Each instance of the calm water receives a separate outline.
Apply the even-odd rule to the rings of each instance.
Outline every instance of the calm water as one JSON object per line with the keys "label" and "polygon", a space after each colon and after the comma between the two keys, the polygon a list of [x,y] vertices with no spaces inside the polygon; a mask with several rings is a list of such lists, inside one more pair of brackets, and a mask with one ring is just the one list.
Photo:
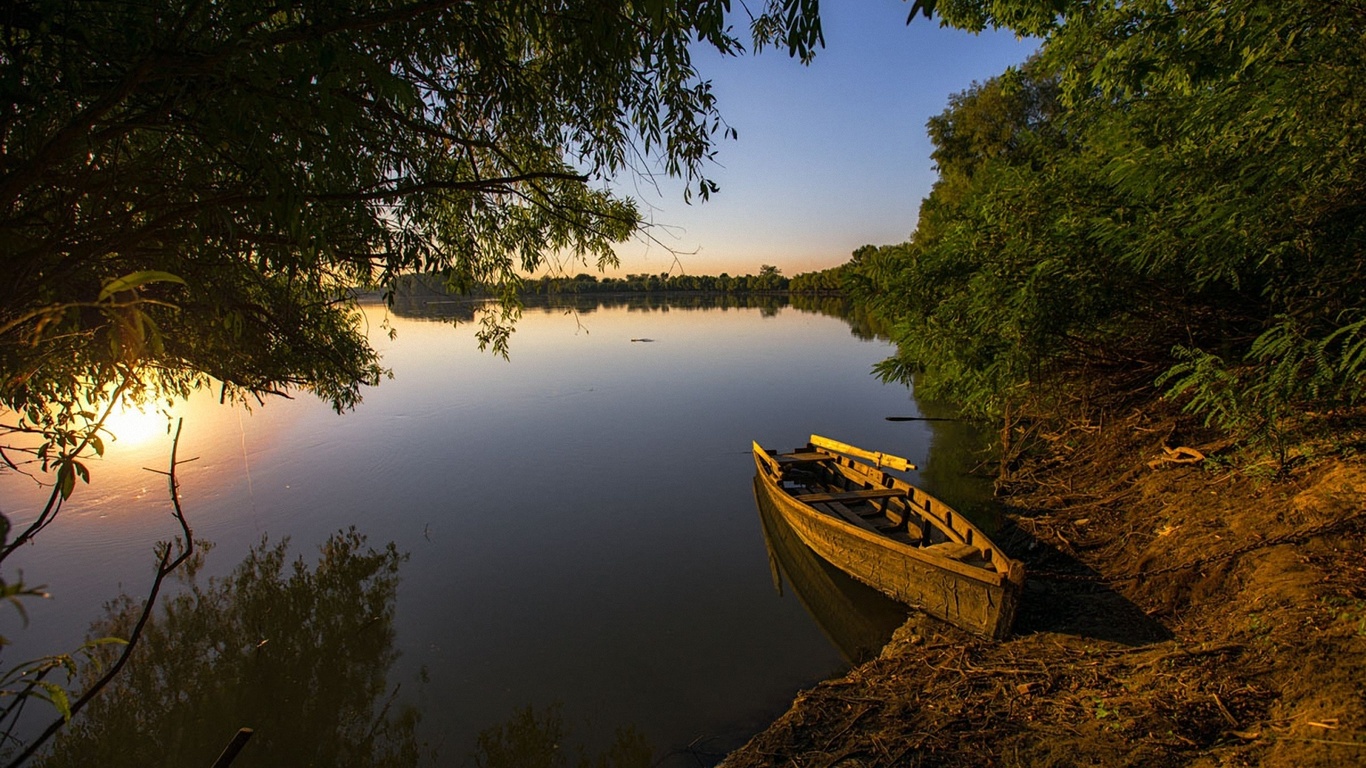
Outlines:
{"label": "calm water", "polygon": [[[767,724],[801,688],[845,670],[850,647],[807,611],[768,542],[751,487],[750,441],[791,449],[815,432],[911,457],[930,480],[959,475],[965,459],[934,466],[932,423],[885,421],[918,412],[906,387],[883,385],[868,372],[891,348],[855,334],[843,319],[789,308],[673,307],[657,304],[528,310],[514,335],[511,361],[476,351],[470,326],[367,309],[372,338],[395,377],[368,393],[357,411],[339,417],[314,399],[272,400],[250,412],[218,406],[210,395],[176,408],[186,421],[179,455],[198,459],[180,468],[183,500],[197,537],[213,542],[202,576],[227,575],[263,537],[288,539],[309,564],[329,534],[353,524],[376,548],[391,540],[410,557],[401,567],[388,644],[374,655],[394,710],[413,705],[421,718],[406,734],[442,765],[472,764],[477,734],[527,708],[555,712],[582,742],[606,744],[623,725],[679,766],[715,759]],[[3,614],[7,661],[76,645],[120,590],[139,595],[150,579],[152,544],[174,534],[162,479],[142,467],[165,468],[170,441],[155,416],[148,434],[138,435],[136,418],[56,521],[17,562],[28,582],[45,584],[55,597],[30,608],[31,625],[23,630],[12,613]],[[254,725],[263,745],[271,728],[301,728],[293,712],[261,712],[257,710],[211,732],[207,764],[238,725]],[[0,478],[4,512],[18,520],[32,514],[43,492],[13,475]],[[328,738],[324,734],[293,733],[300,740]],[[250,746],[237,765],[250,765]]]}

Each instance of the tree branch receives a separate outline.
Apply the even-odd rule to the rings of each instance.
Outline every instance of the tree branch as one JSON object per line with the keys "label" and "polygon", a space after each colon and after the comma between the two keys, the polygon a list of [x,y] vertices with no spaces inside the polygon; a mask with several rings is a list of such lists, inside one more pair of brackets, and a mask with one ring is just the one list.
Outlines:
{"label": "tree branch", "polygon": [[[183,418],[178,423],[173,441],[168,473],[168,489],[173,509],[173,515],[180,527],[183,541],[180,553],[172,558],[175,540],[159,542],[159,561],[155,576],[142,611],[120,655],[105,673],[70,706],[71,717],[75,717],[90,701],[112,682],[129,660],[154,610],[157,597],[165,579],[192,556],[194,549],[193,534],[182,509],[178,495],[178,480],[176,475],[178,446]],[[68,718],[59,718],[53,722],[16,757],[6,767],[16,768],[24,763],[68,722]]]}
{"label": "tree branch", "polygon": [[[59,510],[63,498],[60,481],[53,488],[48,500],[39,516],[17,537],[0,550],[0,562],[2,562],[19,547],[31,540],[35,535],[52,522]],[[105,409],[93,426],[86,430],[81,440],[67,456],[77,457],[87,448],[112,412],[124,390],[131,384],[125,377],[114,390]]]}
{"label": "tree branch", "polygon": [[403,185],[371,191],[357,191],[304,194],[303,199],[311,201],[365,201],[384,200],[437,191],[477,191],[484,192],[507,191],[511,185],[531,181],[552,179],[586,183],[589,179],[588,175],[574,173],[545,171],[541,172],[530,172],[509,176],[463,181],[433,181]]}

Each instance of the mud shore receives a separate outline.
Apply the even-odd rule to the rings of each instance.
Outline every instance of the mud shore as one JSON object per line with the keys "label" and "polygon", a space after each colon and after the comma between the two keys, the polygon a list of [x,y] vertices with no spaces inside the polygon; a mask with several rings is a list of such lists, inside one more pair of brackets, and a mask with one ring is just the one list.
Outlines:
{"label": "mud shore", "polygon": [[913,766],[1366,766],[1366,461],[1340,428],[1298,445],[1274,460],[1232,450],[1227,442],[1159,409],[1102,425],[1081,419],[1034,430],[1031,453],[1011,467],[1004,495],[1008,516],[997,542],[1027,563],[1031,574],[1013,638],[996,644],[916,616],[901,627],[879,657],[799,695],[788,712],[724,761],[725,768]]}

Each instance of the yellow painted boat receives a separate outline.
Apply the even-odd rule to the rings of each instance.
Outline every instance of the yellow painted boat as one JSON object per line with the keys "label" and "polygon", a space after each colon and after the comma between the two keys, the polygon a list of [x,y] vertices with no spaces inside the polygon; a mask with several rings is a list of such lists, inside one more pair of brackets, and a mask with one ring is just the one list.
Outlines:
{"label": "yellow painted boat", "polygon": [[803,542],[821,557],[858,580],[899,601],[975,633],[998,639],[1010,634],[1025,576],[1024,564],[1005,555],[976,525],[936,498],[883,469],[915,469],[905,458],[865,450],[813,434],[807,447],[783,454],[752,444],[759,486]]}

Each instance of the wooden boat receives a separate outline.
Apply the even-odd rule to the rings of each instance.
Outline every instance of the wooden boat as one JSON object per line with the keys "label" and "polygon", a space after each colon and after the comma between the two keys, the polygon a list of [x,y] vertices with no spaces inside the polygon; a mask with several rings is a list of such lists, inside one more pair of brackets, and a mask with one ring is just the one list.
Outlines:
{"label": "wooden boat", "polygon": [[787,523],[759,478],[754,480],[755,496],[775,589],[780,596],[787,592],[796,597],[820,629],[851,667],[877,656],[906,618],[911,609],[853,578],[814,553]]}
{"label": "wooden boat", "polygon": [[904,470],[916,468],[902,457],[868,451],[812,434],[809,445],[787,454],[764,449],[756,441],[752,448],[760,486],[803,542],[821,557],[857,579],[899,601],[968,630],[997,639],[1007,636],[1012,626],[1024,580],[1024,564],[1005,555],[976,525],[942,502],[882,468]]}

